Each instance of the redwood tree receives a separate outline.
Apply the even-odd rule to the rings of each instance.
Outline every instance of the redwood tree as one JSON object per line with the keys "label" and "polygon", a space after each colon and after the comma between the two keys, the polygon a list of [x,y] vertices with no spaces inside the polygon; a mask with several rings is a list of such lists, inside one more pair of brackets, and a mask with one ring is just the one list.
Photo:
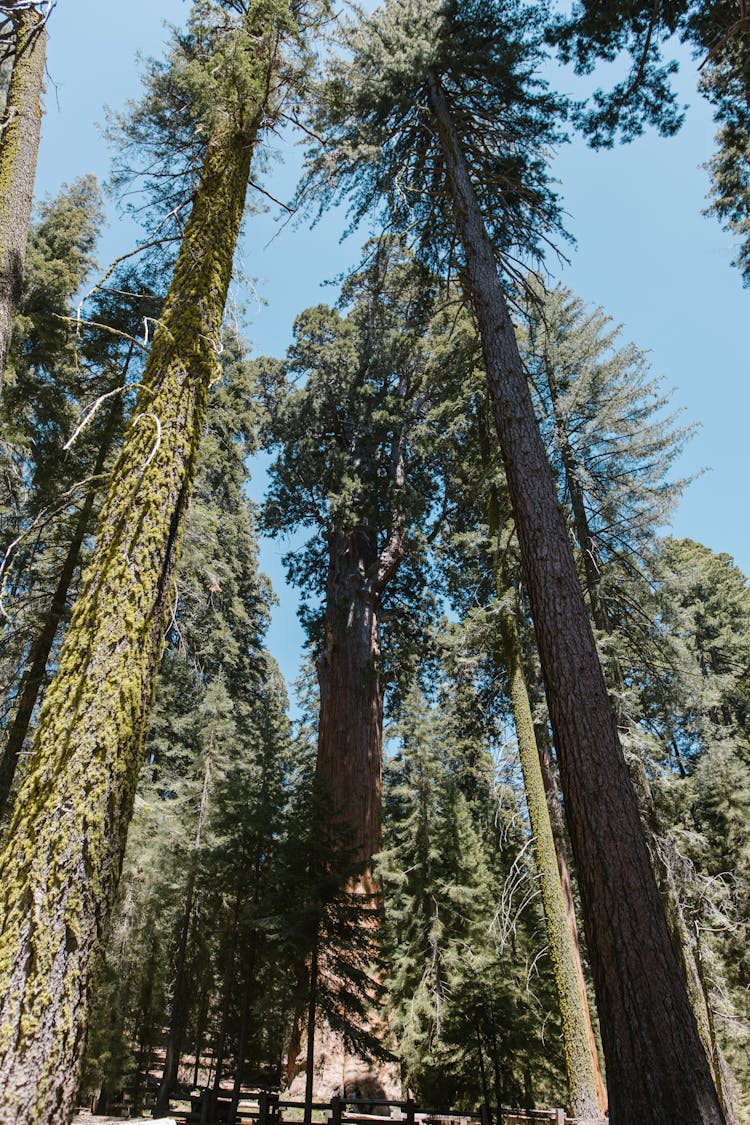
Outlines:
{"label": "redwood tree", "polygon": [[[371,861],[381,846],[383,684],[380,627],[381,610],[388,597],[414,583],[419,570],[419,523],[427,511],[433,486],[415,443],[426,405],[425,372],[427,353],[425,342],[434,298],[428,272],[405,260],[399,249],[386,240],[373,251],[373,265],[349,284],[342,300],[355,302],[348,316],[320,305],[297,318],[294,342],[284,369],[262,360],[260,366],[273,400],[268,434],[281,453],[271,469],[271,491],[265,507],[265,524],[275,535],[294,526],[314,526],[317,531],[300,558],[289,559],[293,577],[304,582],[308,593],[322,594],[322,613],[306,615],[316,649],[320,699],[316,777],[329,802],[328,831],[346,841],[347,860],[355,872],[350,886],[370,902],[370,925],[378,925],[373,913],[378,891]],[[353,1088],[368,1078],[351,1057],[340,1080]],[[291,390],[283,374],[306,378],[303,386]],[[319,972],[326,971],[324,951]]]}
{"label": "redwood tree", "polygon": [[612,1117],[618,1123],[720,1123],[723,1117],[664,916],[569,541],[519,355],[504,288],[512,263],[535,252],[556,229],[557,209],[547,181],[544,147],[554,140],[559,108],[533,73],[539,62],[540,9],[518,3],[391,1],[348,40],[352,58],[339,61],[319,123],[327,148],[312,157],[312,180],[329,195],[353,189],[359,214],[384,203],[390,221],[415,227],[433,259],[458,260],[479,328],[488,382],[530,598],[580,888],[603,1037]]}

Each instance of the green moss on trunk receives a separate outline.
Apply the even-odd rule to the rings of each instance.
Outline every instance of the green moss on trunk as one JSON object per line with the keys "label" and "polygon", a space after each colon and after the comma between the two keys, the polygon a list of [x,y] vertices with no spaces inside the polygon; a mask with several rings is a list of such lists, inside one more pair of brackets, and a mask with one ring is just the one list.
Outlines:
{"label": "green moss on trunk", "polygon": [[218,373],[219,333],[245,197],[256,128],[243,134],[227,130],[212,137],[165,307],[148,360],[139,397],[101,515],[95,554],[86,572],[55,676],[46,696],[32,750],[30,771],[20,792],[0,866],[0,1120],[61,1125],[72,1114],[86,1023],[90,984],[99,943],[108,920],[119,874],[163,635],[165,610],[183,516],[192,482],[209,386]]}

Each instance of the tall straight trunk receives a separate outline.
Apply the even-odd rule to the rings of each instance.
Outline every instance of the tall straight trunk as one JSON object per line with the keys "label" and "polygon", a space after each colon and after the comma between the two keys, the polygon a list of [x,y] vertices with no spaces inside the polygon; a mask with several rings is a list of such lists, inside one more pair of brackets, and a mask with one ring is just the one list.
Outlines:
{"label": "tall straight trunk", "polygon": [[725,1121],[670,937],[642,829],[637,802],[623,754],[563,518],[533,408],[494,254],[442,86],[433,78],[430,87],[431,108],[442,147],[457,233],[465,255],[467,280],[480,330],[491,399],[513,508],[560,769],[562,787],[580,887],[606,1061],[612,1120],[618,1125],[717,1125]]}
{"label": "tall straight trunk", "polygon": [[227,1032],[232,993],[236,975],[235,957],[237,948],[239,922],[243,897],[241,883],[237,889],[232,913],[230,929],[226,939],[226,946],[224,970],[222,985],[222,1002],[218,1035],[215,1048],[216,1070],[211,1098],[211,1113],[210,1118],[212,1122],[216,1120],[218,1099],[221,1095],[221,1090],[227,1041]]}
{"label": "tall straight trunk", "polygon": [[[0,762],[0,820],[5,813],[20,757],[45,675],[50,654],[66,607],[71,584],[79,564],[81,549],[91,523],[94,506],[101,487],[95,483],[90,489],[78,517],[50,605],[38,634],[30,649],[19,690],[15,716],[9,731]],[[93,471],[93,477],[98,478],[102,472],[110,451],[120,413],[120,405],[114,405],[111,409]]]}
{"label": "tall straight trunk", "polygon": [[241,1003],[240,1025],[236,1058],[236,1070],[234,1079],[229,1117],[231,1123],[235,1120],[241,1093],[247,1047],[251,1009],[256,982],[255,976],[256,948],[256,939],[252,938],[250,945],[250,954],[247,959],[246,976]]}
{"label": "tall straight trunk", "polygon": [[40,3],[18,11],[13,17],[16,47],[0,137],[0,391],[3,383],[14,318],[21,297],[28,231],[31,213],[42,117],[41,100],[45,67],[47,35],[42,7]]}
{"label": "tall straight trunk", "polygon": [[312,1125],[312,1106],[314,1090],[315,1034],[318,985],[319,957],[317,939],[310,958],[306,1029],[306,1058],[303,1125]]}
{"label": "tall straight trunk", "polygon": [[[644,830],[666,916],[667,923],[683,974],[698,1028],[709,1062],[723,1112],[728,1121],[734,1121],[734,1111],[727,1080],[728,1067],[717,1040],[712,1015],[702,983],[699,965],[700,952],[685,921],[673,873],[663,855],[658,841],[664,836],[645,772],[638,763],[632,763],[631,767]],[[580,469],[573,449],[567,437],[564,421],[559,415],[559,389],[555,373],[549,362],[545,361],[545,372],[550,394],[556,431],[560,436],[560,450],[567,490],[570,497],[574,534],[582,555],[584,583],[593,622],[603,635],[612,636],[613,628],[601,596],[599,571],[595,560],[596,548],[587,513],[580,478]],[[607,677],[611,687],[622,692],[624,684],[623,668],[615,655],[608,662]],[[622,708],[614,701],[616,717],[620,726],[628,722]]]}
{"label": "tall straight trunk", "polygon": [[373,583],[378,564],[375,529],[360,526],[348,535],[336,532],[330,534],[323,651],[319,659],[320,709],[316,774],[333,811],[334,829],[340,832],[347,859],[361,868],[364,891],[372,892],[372,856],[381,849],[382,747],[383,702],[378,667],[378,626]]}
{"label": "tall straight trunk", "polygon": [[548,945],[559,1003],[571,1115],[581,1120],[601,1119],[607,1106],[578,948],[572,934],[557,862],[557,857],[521,655],[521,649],[515,614],[507,600],[512,588],[500,565],[498,571],[498,594],[501,599],[500,628],[509,682],[519,753],[534,844],[534,853],[542,898]]}
{"label": "tall straight trunk", "polygon": [[[219,375],[218,351],[222,318],[249,177],[251,157],[262,106],[257,105],[255,121],[242,133],[221,130],[211,137],[170,289],[144,372],[143,383],[100,518],[98,539],[62,650],[58,671],[46,695],[33,747],[33,765],[19,795],[0,866],[0,1116],[19,1125],[66,1125],[74,1105],[86,1026],[91,976],[116,891],[163,637],[165,613],[184,513],[190,493],[210,382]],[[270,69],[270,46],[261,63]]]}

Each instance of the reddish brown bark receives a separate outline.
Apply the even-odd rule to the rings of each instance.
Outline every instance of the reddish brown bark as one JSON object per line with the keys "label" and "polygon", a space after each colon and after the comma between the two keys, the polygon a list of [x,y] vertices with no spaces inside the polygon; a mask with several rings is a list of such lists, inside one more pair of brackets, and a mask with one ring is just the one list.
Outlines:
{"label": "reddish brown bark", "polygon": [[511,497],[557,751],[563,793],[578,876],[603,1038],[612,1120],[619,1125],[721,1125],[724,1119],[669,933],[641,826],[636,798],[623,755],[568,537],[534,412],[498,270],[496,254],[488,236],[445,95],[436,79],[430,85],[431,110],[441,141],[458,237],[464,250],[467,281],[479,325],[491,399]]}
{"label": "reddish brown bark", "polygon": [[[364,925],[377,927],[376,901],[379,889],[373,872],[372,857],[381,849],[382,747],[383,698],[379,670],[378,605],[384,589],[397,570],[404,553],[401,520],[396,516],[385,545],[379,553],[375,529],[361,524],[348,533],[334,530],[329,533],[323,648],[318,663],[320,699],[316,776],[330,809],[329,827],[334,848],[339,845],[344,864],[357,870],[349,888],[362,896]],[[373,1065],[347,1051],[340,1036],[318,1017],[313,1042],[303,1027],[311,1028],[315,1005],[306,1013],[298,1013],[290,1047],[287,1081],[292,1091],[302,1093],[305,1074],[318,1095],[345,1094],[349,1096],[397,1096],[397,1081],[391,1064]],[[325,950],[316,959],[315,972],[326,973]],[[376,1035],[374,1019],[370,1029]]]}
{"label": "reddish brown bark", "polygon": [[316,773],[331,806],[333,823],[338,826],[343,845],[353,864],[361,865],[365,881],[371,877],[371,858],[381,848],[382,746],[383,701],[378,666],[377,577],[379,564],[375,530],[360,526],[348,535],[336,531],[330,534],[323,650],[319,659],[320,710]]}

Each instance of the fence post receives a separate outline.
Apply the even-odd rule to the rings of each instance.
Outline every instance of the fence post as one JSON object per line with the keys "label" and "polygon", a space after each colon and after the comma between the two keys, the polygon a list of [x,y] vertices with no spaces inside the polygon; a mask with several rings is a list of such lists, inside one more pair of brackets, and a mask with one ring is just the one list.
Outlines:
{"label": "fence post", "polygon": [[331,1099],[331,1125],[341,1125],[342,1111],[342,1100],[340,1096],[334,1095]]}
{"label": "fence post", "polygon": [[[493,1125],[492,1116],[490,1108],[485,1102],[480,1105],[480,1125]],[[500,1120],[498,1117],[498,1125],[500,1125]]]}
{"label": "fence post", "polygon": [[258,1125],[268,1125],[268,1096],[267,1091],[263,1090],[259,1092],[258,1099]]}
{"label": "fence post", "polygon": [[416,1104],[413,1098],[409,1097],[406,1102],[406,1119],[407,1125],[414,1125],[415,1121],[415,1112]]}
{"label": "fence post", "polygon": [[557,1108],[555,1111],[555,1125],[565,1125],[566,1119],[566,1114],[565,1110],[561,1108]]}

